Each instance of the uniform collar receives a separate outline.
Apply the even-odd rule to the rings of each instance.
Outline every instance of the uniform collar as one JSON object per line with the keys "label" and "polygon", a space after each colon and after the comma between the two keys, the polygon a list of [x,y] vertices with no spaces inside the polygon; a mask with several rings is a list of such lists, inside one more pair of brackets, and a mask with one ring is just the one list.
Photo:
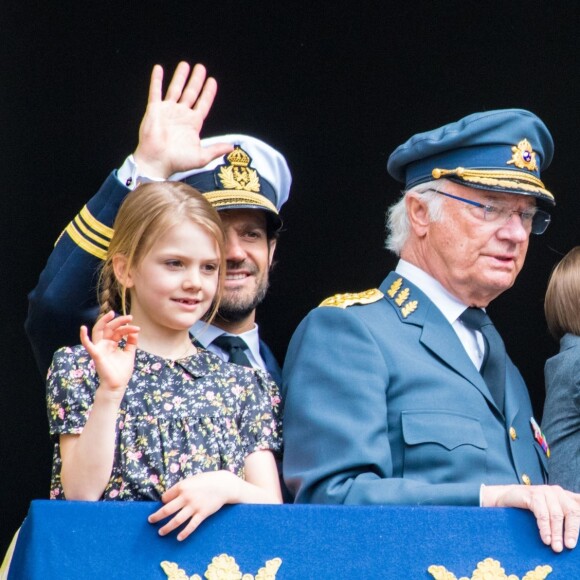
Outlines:
{"label": "uniform collar", "polygon": [[400,259],[396,268],[396,272],[420,289],[441,312],[451,325],[453,324],[467,307],[467,306],[451,294],[434,278],[421,269],[407,261]]}

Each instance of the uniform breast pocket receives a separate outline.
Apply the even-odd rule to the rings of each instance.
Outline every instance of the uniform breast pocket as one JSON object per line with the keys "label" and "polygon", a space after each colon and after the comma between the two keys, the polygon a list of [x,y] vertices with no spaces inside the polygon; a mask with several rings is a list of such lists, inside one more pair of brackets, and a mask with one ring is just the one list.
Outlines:
{"label": "uniform breast pocket", "polygon": [[429,483],[480,481],[486,472],[487,444],[480,422],[476,419],[465,415],[435,411],[409,411],[402,413],[402,431],[405,444],[403,469],[405,477]]}

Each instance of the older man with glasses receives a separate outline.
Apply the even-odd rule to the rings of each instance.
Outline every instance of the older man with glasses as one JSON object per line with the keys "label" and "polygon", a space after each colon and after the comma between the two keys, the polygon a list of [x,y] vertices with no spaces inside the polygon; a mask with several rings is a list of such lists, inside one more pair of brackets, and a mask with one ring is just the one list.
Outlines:
{"label": "older man with glasses", "polygon": [[328,298],[301,323],[291,341],[284,368],[285,428],[284,475],[298,502],[308,503],[476,505],[529,508],[535,515],[542,540],[556,551],[576,546],[580,522],[580,495],[546,484],[550,449],[533,415],[528,391],[521,375],[507,355],[503,341],[484,310],[491,301],[513,285],[523,265],[531,234],[543,234],[551,219],[546,210],[555,200],[540,179],[540,171],[551,163],[554,143],[543,121],[528,111],[512,109],[478,113],[434,130],[416,135],[395,150],[388,161],[389,174],[406,185],[403,196],[390,209],[388,246],[401,260],[378,289]]}

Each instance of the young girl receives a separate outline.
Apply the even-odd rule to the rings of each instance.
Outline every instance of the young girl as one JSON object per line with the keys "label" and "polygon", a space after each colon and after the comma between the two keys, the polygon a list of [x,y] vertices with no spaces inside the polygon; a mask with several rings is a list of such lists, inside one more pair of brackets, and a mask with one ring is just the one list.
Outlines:
{"label": "young girl", "polygon": [[188,329],[203,316],[210,320],[216,312],[224,278],[224,236],[218,214],[197,191],[181,182],[144,184],[128,195],[119,211],[101,277],[101,313],[90,338],[86,327],[81,328],[81,345],[56,351],[47,380],[47,400],[51,435],[55,437],[51,497],[57,499],[82,500],[161,500],[165,505],[148,518],[152,524],[172,516],[158,531],[162,536],[183,525],[176,538],[183,540],[207,517],[227,503],[281,503],[281,494],[273,453],[281,448],[281,430],[278,415],[279,396],[276,385],[264,373],[222,361],[218,356],[194,346]]}
{"label": "young girl", "polygon": [[550,278],[545,299],[545,314],[550,332],[560,343],[560,353],[546,361],[545,370],[546,394],[542,425],[542,429],[550,446],[549,475],[550,482],[575,492],[580,492],[580,246],[576,246],[564,257],[555,268]]}

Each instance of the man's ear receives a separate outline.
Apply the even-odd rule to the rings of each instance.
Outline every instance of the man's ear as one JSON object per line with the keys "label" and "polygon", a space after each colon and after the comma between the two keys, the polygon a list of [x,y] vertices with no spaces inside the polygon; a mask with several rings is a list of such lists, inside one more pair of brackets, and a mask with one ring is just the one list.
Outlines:
{"label": "man's ear", "polygon": [[127,266],[127,257],[121,254],[116,254],[112,260],[113,270],[116,278],[121,285],[126,288],[130,288],[133,286],[133,282],[132,278],[131,271]]}
{"label": "man's ear", "polygon": [[277,240],[275,239],[271,239],[268,241],[269,249],[269,255],[268,259],[269,263],[269,267],[271,267],[273,262],[274,255],[276,247]]}
{"label": "man's ear", "polygon": [[427,203],[418,195],[411,194],[406,196],[406,209],[411,228],[418,237],[423,237],[427,232],[430,222],[431,222]]}

